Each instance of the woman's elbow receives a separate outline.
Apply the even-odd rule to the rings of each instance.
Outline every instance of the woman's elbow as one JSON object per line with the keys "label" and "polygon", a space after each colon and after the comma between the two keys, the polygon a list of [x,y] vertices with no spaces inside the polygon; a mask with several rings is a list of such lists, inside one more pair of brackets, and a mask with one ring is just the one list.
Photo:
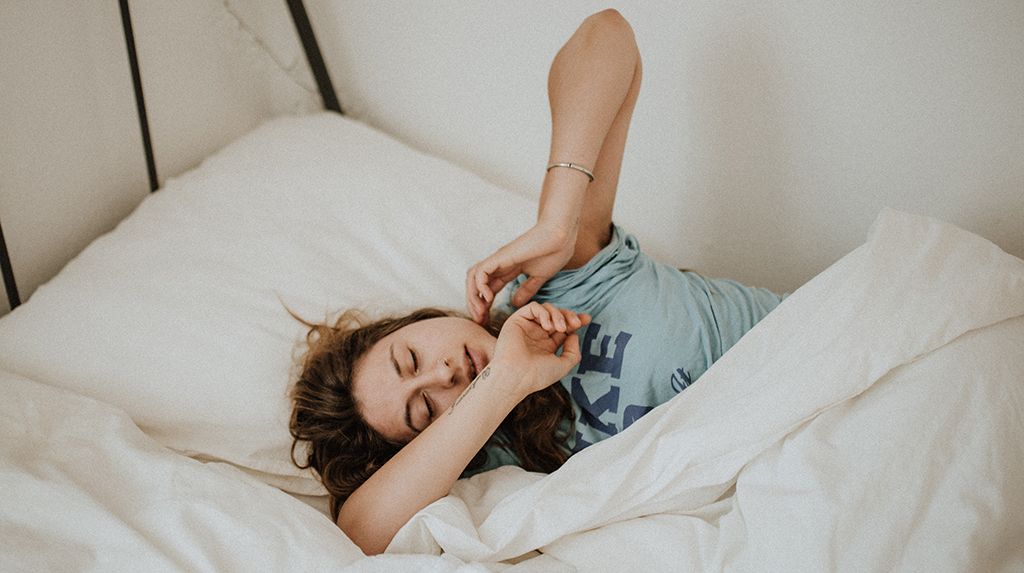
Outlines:
{"label": "woman's elbow", "polygon": [[631,42],[634,42],[634,34],[631,26],[624,16],[614,8],[609,8],[593,14],[585,19],[581,27],[600,36],[607,36],[620,37]]}
{"label": "woman's elbow", "polygon": [[369,523],[345,513],[343,506],[336,523],[343,533],[368,556],[382,554],[390,543],[392,536],[374,528],[374,524],[371,519]]}
{"label": "woman's elbow", "polygon": [[586,51],[600,46],[615,54],[632,54],[634,59],[638,58],[639,51],[632,28],[626,19],[615,9],[607,9],[589,16],[582,22],[575,36]]}

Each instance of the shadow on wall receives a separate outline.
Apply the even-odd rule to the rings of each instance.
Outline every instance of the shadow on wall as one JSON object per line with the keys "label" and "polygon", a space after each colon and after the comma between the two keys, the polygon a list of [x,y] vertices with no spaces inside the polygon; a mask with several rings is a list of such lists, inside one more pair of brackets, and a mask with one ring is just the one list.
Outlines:
{"label": "shadow on wall", "polygon": [[696,89],[694,96],[694,191],[702,195],[702,231],[697,239],[713,265],[728,270],[706,269],[708,274],[730,277],[754,285],[776,287],[782,277],[793,277],[795,273],[780,245],[793,247],[798,244],[797,222],[793,216],[796,210],[794,158],[787,143],[794,136],[795,126],[787,120],[779,61],[771,37],[747,18],[729,19],[727,25],[702,52],[692,55]]}

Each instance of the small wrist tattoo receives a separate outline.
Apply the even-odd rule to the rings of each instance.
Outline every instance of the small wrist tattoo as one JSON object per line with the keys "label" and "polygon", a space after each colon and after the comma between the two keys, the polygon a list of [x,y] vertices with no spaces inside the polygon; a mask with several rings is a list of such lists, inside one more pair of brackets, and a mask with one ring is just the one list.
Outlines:
{"label": "small wrist tattoo", "polygon": [[491,370],[490,365],[487,365],[467,387],[463,392],[456,400],[449,409],[448,412],[451,413],[454,409],[475,386],[480,381],[485,380],[490,376]]}

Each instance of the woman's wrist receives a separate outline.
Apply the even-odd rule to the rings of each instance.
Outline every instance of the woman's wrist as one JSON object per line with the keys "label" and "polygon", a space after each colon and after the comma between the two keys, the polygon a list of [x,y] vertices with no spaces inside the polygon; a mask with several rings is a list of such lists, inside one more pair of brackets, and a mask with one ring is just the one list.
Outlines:
{"label": "woman's wrist", "polygon": [[573,238],[578,230],[588,181],[584,174],[565,169],[553,169],[546,174],[542,190],[538,214],[538,224],[560,229]]}
{"label": "woman's wrist", "polygon": [[492,398],[496,398],[498,402],[494,405],[499,409],[511,411],[515,406],[534,391],[529,383],[531,376],[526,372],[509,364],[496,357],[470,384],[463,393],[453,404],[452,409],[456,408],[461,400],[470,393],[476,391],[477,386],[487,385],[491,387],[488,392]]}
{"label": "woman's wrist", "polygon": [[572,251],[579,233],[580,226],[578,218],[568,221],[558,218],[552,217],[539,220],[535,226],[539,235],[544,238],[545,243],[548,247],[549,252],[562,251]]}

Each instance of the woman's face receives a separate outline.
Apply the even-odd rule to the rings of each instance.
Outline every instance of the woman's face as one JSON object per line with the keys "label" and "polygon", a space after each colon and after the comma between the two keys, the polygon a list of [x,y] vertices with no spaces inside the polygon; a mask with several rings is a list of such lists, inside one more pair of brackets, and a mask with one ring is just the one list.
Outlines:
{"label": "woman's face", "polygon": [[356,364],[353,377],[353,395],[367,423],[387,439],[403,443],[410,441],[453,404],[469,384],[493,357],[496,339],[481,326],[467,319],[456,317],[443,317],[424,320],[408,325],[386,336],[375,344]]}

